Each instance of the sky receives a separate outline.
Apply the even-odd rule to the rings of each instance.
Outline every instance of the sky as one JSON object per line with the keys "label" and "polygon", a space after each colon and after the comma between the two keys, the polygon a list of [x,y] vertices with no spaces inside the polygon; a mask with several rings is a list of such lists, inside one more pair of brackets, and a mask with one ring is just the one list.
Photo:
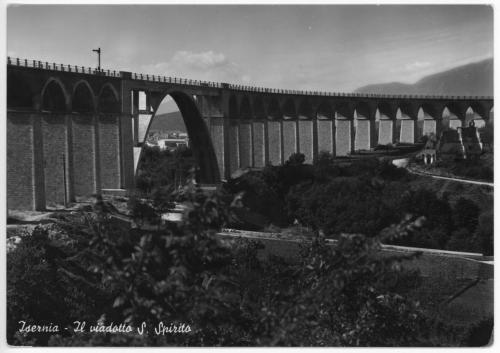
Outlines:
{"label": "sky", "polygon": [[102,68],[108,69],[276,88],[350,92],[363,85],[396,81],[411,83],[427,75],[465,64],[493,57],[493,7],[486,5],[333,5],[326,5],[95,5],[10,5],[7,10],[7,52],[8,56],[61,63],[96,67],[98,61],[91,49],[102,48]]}

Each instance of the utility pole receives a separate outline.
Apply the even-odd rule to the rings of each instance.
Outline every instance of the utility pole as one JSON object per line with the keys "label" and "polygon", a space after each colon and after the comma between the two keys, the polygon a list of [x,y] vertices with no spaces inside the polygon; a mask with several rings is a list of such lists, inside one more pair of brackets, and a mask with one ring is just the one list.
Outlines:
{"label": "utility pole", "polygon": [[100,47],[97,49],[93,49],[92,51],[97,53],[98,55],[98,70],[100,73],[101,69],[101,49]]}

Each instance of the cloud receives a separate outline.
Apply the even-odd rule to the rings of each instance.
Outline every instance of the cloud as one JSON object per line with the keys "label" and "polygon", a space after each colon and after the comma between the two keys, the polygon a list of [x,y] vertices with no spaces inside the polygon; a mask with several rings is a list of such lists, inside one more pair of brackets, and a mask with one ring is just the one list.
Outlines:
{"label": "cloud", "polygon": [[211,81],[247,84],[251,81],[251,77],[243,71],[241,67],[228,59],[224,53],[218,53],[211,50],[203,52],[181,51],[175,52],[169,61],[152,64],[143,66],[144,73],[156,74],[160,75]]}

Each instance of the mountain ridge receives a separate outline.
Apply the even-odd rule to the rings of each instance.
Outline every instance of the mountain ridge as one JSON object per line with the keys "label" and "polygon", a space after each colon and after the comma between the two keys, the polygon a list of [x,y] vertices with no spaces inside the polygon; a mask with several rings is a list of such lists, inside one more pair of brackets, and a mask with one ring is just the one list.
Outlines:
{"label": "mountain ridge", "polygon": [[150,127],[150,131],[174,131],[187,132],[183,118],[179,110],[172,112],[159,114],[154,116]]}
{"label": "mountain ridge", "polygon": [[391,94],[412,94],[435,95],[477,96],[493,96],[493,75],[494,63],[493,58],[483,60],[463,65],[426,76],[412,84],[408,84],[399,82],[394,82],[366,85],[355,90],[356,93]]}

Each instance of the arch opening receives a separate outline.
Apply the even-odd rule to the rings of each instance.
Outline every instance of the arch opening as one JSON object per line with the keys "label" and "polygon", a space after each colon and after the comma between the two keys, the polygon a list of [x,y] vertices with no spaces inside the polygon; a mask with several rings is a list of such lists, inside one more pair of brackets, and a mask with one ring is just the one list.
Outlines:
{"label": "arch opening", "polygon": [[283,118],[287,120],[294,119],[296,119],[297,116],[294,101],[290,98],[286,100],[283,105]]}
{"label": "arch opening", "polygon": [[301,101],[298,112],[298,118],[301,119],[309,120],[314,118],[314,115],[312,106],[309,100],[305,99]]}
{"label": "arch opening", "polygon": [[283,116],[277,100],[276,99],[272,99],[269,103],[268,112],[268,118],[271,120],[277,120],[282,119]]}
{"label": "arch opening", "polygon": [[80,113],[90,113],[95,110],[94,103],[94,96],[88,84],[82,82],[78,84],[74,90],[72,100],[72,111]]}
{"label": "arch opening", "polygon": [[317,119],[334,119],[333,109],[332,108],[328,102],[322,102],[318,108],[317,113],[316,115]]}
{"label": "arch opening", "polygon": [[109,85],[104,85],[99,95],[98,110],[103,113],[120,113],[120,106],[119,99],[116,93]]}
{"label": "arch opening", "polygon": [[240,117],[243,119],[251,119],[252,117],[252,111],[248,97],[245,96],[242,100],[240,108]]}
{"label": "arch opening", "polygon": [[262,98],[258,97],[256,98],[255,98],[253,106],[254,106],[254,114],[256,119],[265,119],[266,117],[266,115],[264,105]]}
{"label": "arch opening", "polygon": [[237,119],[239,118],[238,111],[238,106],[236,98],[234,95],[231,95],[230,99],[229,100],[229,118],[232,119]]}
{"label": "arch opening", "polygon": [[42,110],[56,112],[62,112],[66,111],[66,96],[62,84],[55,80],[53,80],[48,83],[43,92],[42,97]]}
{"label": "arch opening", "polygon": [[34,95],[32,90],[30,86],[26,80],[19,74],[12,72],[8,72],[7,79],[7,108],[26,108],[28,109],[33,108],[33,99]]}
{"label": "arch opening", "polygon": [[136,187],[143,192],[151,192],[156,188],[171,186],[176,188],[188,183],[193,176],[195,181],[202,184],[214,184],[220,181],[220,174],[216,154],[213,146],[209,129],[203,119],[193,97],[182,92],[172,91],[164,94],[149,121],[146,131],[146,139],[141,149],[136,171]]}

